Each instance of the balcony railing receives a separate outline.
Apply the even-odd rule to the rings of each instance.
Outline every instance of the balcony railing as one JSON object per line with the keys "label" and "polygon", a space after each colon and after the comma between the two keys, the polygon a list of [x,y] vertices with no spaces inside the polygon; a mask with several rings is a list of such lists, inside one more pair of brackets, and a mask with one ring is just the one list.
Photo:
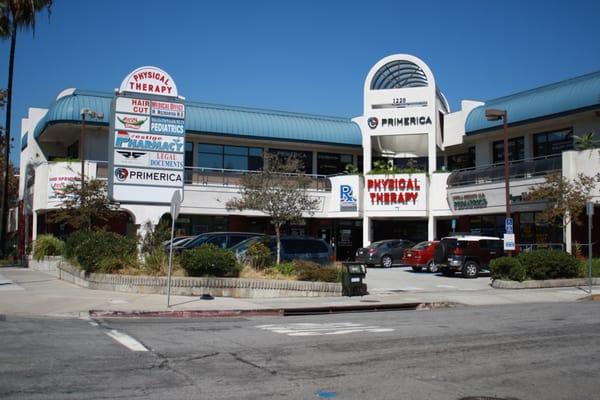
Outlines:
{"label": "balcony railing", "polygon": [[[234,169],[221,169],[190,167],[185,167],[185,184],[190,185],[216,185],[228,187],[232,187],[239,186],[242,176],[248,174],[260,174],[262,171],[232,170]],[[308,189],[318,191],[322,191],[327,192],[331,191],[331,184],[327,176],[312,174],[306,175],[309,179]],[[283,174],[286,176],[297,176],[300,174]]]}
{"label": "balcony railing", "polygon": [[[562,154],[512,161],[509,162],[509,175],[510,179],[523,179],[544,176],[562,169]],[[504,180],[504,162],[494,164],[471,168],[455,170],[450,174],[447,180],[447,186],[452,187],[469,185],[493,183]]]}

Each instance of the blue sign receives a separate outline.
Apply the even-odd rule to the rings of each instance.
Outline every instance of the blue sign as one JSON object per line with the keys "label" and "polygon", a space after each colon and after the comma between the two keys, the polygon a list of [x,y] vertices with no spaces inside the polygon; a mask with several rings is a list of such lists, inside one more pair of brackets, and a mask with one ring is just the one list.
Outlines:
{"label": "blue sign", "polygon": [[351,185],[341,184],[340,187],[340,211],[357,211],[357,200],[353,194],[353,189]]}
{"label": "blue sign", "polygon": [[452,219],[451,222],[451,227],[453,231],[456,229],[456,219]]}
{"label": "blue sign", "polygon": [[513,232],[513,219],[511,218],[506,218],[505,221],[505,232],[509,234],[512,234]]}

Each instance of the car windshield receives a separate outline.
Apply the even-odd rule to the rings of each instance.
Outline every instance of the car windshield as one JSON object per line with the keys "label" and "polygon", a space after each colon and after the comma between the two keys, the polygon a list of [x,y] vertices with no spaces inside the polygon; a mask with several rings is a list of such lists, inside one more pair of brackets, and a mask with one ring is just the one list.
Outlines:
{"label": "car windshield", "polygon": [[423,250],[430,246],[433,243],[430,241],[425,241],[417,244],[413,247],[411,248],[414,250]]}

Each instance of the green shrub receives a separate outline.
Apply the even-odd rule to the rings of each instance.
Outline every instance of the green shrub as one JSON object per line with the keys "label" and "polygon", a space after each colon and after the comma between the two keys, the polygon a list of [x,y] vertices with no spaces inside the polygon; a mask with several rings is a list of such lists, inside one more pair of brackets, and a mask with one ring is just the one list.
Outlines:
{"label": "green shrub", "polygon": [[526,270],[516,257],[501,257],[490,261],[490,267],[491,277],[494,279],[498,279],[518,281],[521,282],[525,280],[527,276]]}
{"label": "green shrub", "polygon": [[181,258],[181,265],[189,276],[205,276],[228,277],[236,277],[240,274],[241,268],[232,252],[228,250],[219,248],[211,244],[204,244],[193,249],[183,251]]}
{"label": "green shrub", "polygon": [[144,272],[153,274],[157,274],[163,272],[168,266],[169,257],[165,251],[161,248],[155,248],[149,252],[144,255],[144,263],[143,268]]}
{"label": "green shrub", "polygon": [[279,264],[275,264],[272,268],[283,275],[290,276],[295,275],[296,270],[295,268],[295,264],[292,262],[282,262]]}
{"label": "green shrub", "polygon": [[[588,277],[589,271],[589,267],[587,258],[583,260],[580,260],[580,264],[579,275],[581,277]],[[600,258],[594,258],[596,259],[592,259],[592,277],[600,277]]]}
{"label": "green shrub", "polygon": [[124,268],[129,268],[136,269],[139,267],[136,254],[130,254],[122,257],[117,257],[113,256],[102,258],[97,264],[96,268],[94,272],[111,274]]}
{"label": "green shrub", "polygon": [[249,246],[246,253],[246,259],[249,263],[251,267],[255,269],[260,270],[270,267],[273,263],[273,258],[270,249],[264,243],[258,242]]}
{"label": "green shrub", "polygon": [[66,258],[72,259],[76,259],[76,254],[77,256],[79,246],[84,242],[88,236],[90,232],[81,230],[82,231],[77,231],[69,235],[66,240],[65,245],[65,250],[64,254]]}
{"label": "green shrub", "polygon": [[65,243],[59,239],[50,234],[47,234],[38,236],[34,244],[33,256],[36,261],[40,261],[46,256],[52,256],[63,255],[65,248]]}
{"label": "green shrub", "polygon": [[67,242],[68,254],[75,258],[81,267],[87,272],[100,272],[100,270],[113,272],[127,265],[127,261],[136,256],[137,252],[137,241],[133,238],[127,237],[110,232],[100,231],[81,231],[68,238]]}
{"label": "green shrub", "polygon": [[527,277],[535,280],[539,280],[577,277],[579,273],[579,263],[577,259],[571,255],[565,252],[556,250],[535,250],[530,252],[524,252],[518,255],[518,259],[526,271]]}
{"label": "green shrub", "polygon": [[340,280],[340,275],[337,268],[330,266],[321,265],[313,262],[307,261],[296,260],[293,261],[296,277],[297,275],[298,280],[305,281],[337,282]]}

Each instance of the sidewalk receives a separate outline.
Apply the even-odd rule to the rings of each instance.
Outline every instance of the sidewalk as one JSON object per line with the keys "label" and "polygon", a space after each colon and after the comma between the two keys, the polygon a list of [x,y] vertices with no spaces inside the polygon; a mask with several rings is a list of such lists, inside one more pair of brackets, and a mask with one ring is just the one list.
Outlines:
{"label": "sidewalk", "polygon": [[[492,305],[526,303],[573,302],[589,297],[588,293],[578,288],[505,290],[491,288],[474,291],[418,292],[382,293],[359,297],[301,298],[258,298],[246,299],[219,297],[212,300],[204,300],[198,297],[171,296],[171,307],[167,308],[167,297],[163,295],[147,294],[133,294],[85,289],[60,280],[48,274],[23,268],[4,267],[0,269],[0,314],[42,316],[83,317],[88,316],[90,311],[131,313],[138,312],[154,312],[158,313],[167,311],[196,312],[226,311],[238,310],[246,312],[272,310],[289,310],[322,307],[332,308],[403,305],[415,305],[421,303],[453,303],[465,305]],[[594,294],[600,294],[600,287],[594,287]]]}

